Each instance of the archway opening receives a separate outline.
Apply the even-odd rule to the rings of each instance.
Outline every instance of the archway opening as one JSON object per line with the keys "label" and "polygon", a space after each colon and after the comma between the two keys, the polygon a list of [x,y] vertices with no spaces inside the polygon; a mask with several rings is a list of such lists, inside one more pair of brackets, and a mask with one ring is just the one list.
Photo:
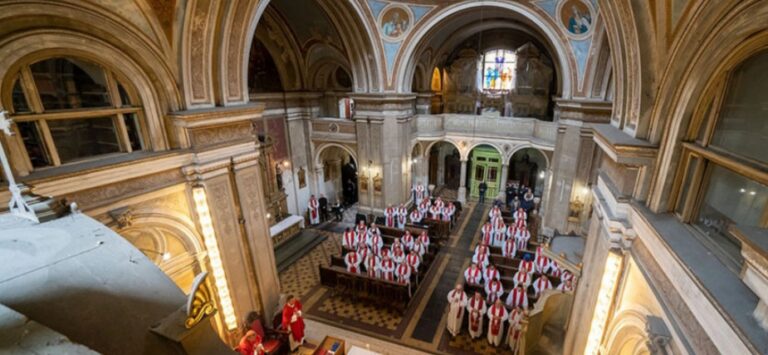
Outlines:
{"label": "archway opening", "polygon": [[525,148],[515,152],[509,160],[508,175],[505,181],[516,185],[524,189],[529,188],[533,191],[535,195],[540,197],[544,190],[544,184],[546,175],[545,172],[547,168],[547,161],[544,155],[540,150],[533,148]]}
{"label": "archway opening", "polygon": [[321,193],[325,195],[331,204],[338,202],[346,206],[354,205],[358,201],[357,186],[358,182],[357,175],[357,163],[354,158],[346,150],[336,146],[331,146],[324,149],[320,152],[319,158],[323,168],[323,175],[319,184]]}
{"label": "archway opening", "polygon": [[470,197],[479,198],[480,194],[479,186],[482,182],[486,182],[487,188],[485,195],[486,199],[494,199],[498,194],[500,190],[502,182],[501,172],[502,168],[502,158],[500,152],[495,148],[489,145],[481,144],[470,151],[468,161],[467,186],[470,190]]}
{"label": "archway opening", "polygon": [[454,191],[458,190],[460,183],[460,172],[461,166],[460,153],[456,146],[447,142],[438,142],[430,148],[428,159],[429,159],[428,181],[430,186],[434,186],[434,193],[436,194],[440,191],[446,189]]}
{"label": "archway opening", "polygon": [[188,240],[191,236],[187,236],[182,232],[168,226],[152,224],[138,224],[119,231],[121,235],[143,253],[169,277],[184,293],[189,291],[196,275],[203,271],[203,266],[199,263],[197,252]]}

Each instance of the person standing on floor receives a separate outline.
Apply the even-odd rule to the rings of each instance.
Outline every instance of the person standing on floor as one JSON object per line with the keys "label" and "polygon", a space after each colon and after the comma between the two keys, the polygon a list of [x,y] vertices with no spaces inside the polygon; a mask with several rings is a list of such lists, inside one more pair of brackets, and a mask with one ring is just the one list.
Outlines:
{"label": "person standing on floor", "polygon": [[487,308],[486,303],[480,292],[476,291],[471,299],[467,302],[467,309],[469,316],[468,328],[470,336],[473,339],[479,338],[482,334],[484,316]]}
{"label": "person standing on floor", "polygon": [[297,350],[304,342],[304,334],[305,326],[302,313],[302,306],[298,299],[290,295],[287,298],[288,300],[283,308],[282,321],[282,325],[289,333],[289,342],[291,351]]}
{"label": "person standing on floor", "polygon": [[479,196],[479,203],[481,204],[485,202],[485,195],[487,191],[488,187],[488,186],[484,180],[479,184],[478,188]]}
{"label": "person standing on floor", "polygon": [[499,346],[504,335],[504,323],[508,318],[508,311],[500,299],[496,299],[495,303],[488,310],[489,323],[488,336],[488,343],[497,347]]}
{"label": "person standing on floor", "polygon": [[447,297],[449,304],[449,311],[446,326],[448,331],[454,337],[460,333],[464,315],[465,308],[467,304],[467,297],[463,290],[463,284],[457,284],[453,290],[449,292]]}

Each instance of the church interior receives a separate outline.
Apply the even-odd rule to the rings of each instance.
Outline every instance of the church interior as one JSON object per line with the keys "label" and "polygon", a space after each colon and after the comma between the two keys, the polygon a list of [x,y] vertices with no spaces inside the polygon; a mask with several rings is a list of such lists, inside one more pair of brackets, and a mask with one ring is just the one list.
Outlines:
{"label": "church interior", "polygon": [[75,0],[0,0],[0,260],[0,354],[511,354],[666,355],[666,354],[768,354],[768,152],[768,10],[768,2],[759,0]]}

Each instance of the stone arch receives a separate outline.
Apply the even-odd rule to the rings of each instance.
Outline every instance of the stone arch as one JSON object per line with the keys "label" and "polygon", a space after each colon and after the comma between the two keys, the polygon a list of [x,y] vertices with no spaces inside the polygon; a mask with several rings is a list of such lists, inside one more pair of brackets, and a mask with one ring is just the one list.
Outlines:
{"label": "stone arch", "polygon": [[419,157],[423,157],[426,151],[423,146],[421,142],[417,140],[411,144],[411,146],[409,150],[411,159],[412,158]]}
{"label": "stone arch", "polygon": [[317,146],[315,149],[314,159],[313,159],[315,166],[322,166],[321,155],[325,149],[332,147],[336,147],[341,149],[348,153],[357,164],[360,163],[354,150],[350,147],[344,144],[328,142],[327,143],[323,143]]}
{"label": "stone arch", "polygon": [[141,210],[131,214],[131,224],[123,228],[119,228],[117,232],[141,251],[175,282],[182,290],[187,291],[186,287],[190,285],[195,275],[205,270],[205,261],[206,253],[201,238],[189,218],[178,212],[168,211],[159,212],[150,210]]}
{"label": "stone arch", "polygon": [[634,309],[630,309],[619,312],[614,318],[607,330],[605,348],[609,349],[608,354],[627,354],[626,350],[630,350],[629,354],[635,355],[636,354],[649,354],[646,343],[648,339],[646,331],[646,320],[644,311]]}
{"label": "stone arch", "polygon": [[479,2],[463,2],[445,7],[442,11],[424,20],[425,22],[409,35],[395,63],[394,80],[396,91],[401,92],[409,92],[412,78],[413,78],[417,59],[415,55],[418,49],[431,30],[448,18],[453,17],[460,12],[483,7],[493,8],[510,11],[523,17],[532,23],[542,32],[548,43],[554,50],[556,58],[552,58],[562,79],[560,86],[561,97],[570,98],[572,94],[572,83],[577,82],[576,75],[575,60],[571,54],[562,31],[558,28],[542,14],[522,4],[494,0]]}
{"label": "stone arch", "polygon": [[[379,59],[381,55],[373,44],[377,42],[373,36],[375,32],[364,18],[364,10],[354,1],[318,0],[319,5],[327,14],[337,28],[343,42],[350,67],[354,91],[361,92],[380,91],[381,84]],[[242,1],[232,2],[221,27],[229,30],[229,36],[225,34],[218,55],[222,64],[220,81],[228,84],[223,88],[222,96],[229,99],[233,103],[247,101],[247,97],[238,93],[247,92],[247,80],[248,52],[258,26],[270,1],[255,1]]]}
{"label": "stone arch", "polygon": [[[263,14],[262,21],[263,25],[258,27],[254,35],[254,41],[259,40],[266,49],[273,60],[280,76],[279,80],[282,82],[283,89],[287,91],[301,89],[304,80],[303,75],[305,67],[304,63],[301,59],[301,52],[300,47],[291,34],[287,24],[283,20],[275,11],[267,11]],[[256,42],[252,42],[249,46],[248,59],[248,64],[250,64],[251,47]],[[246,70],[246,88],[250,91]]]}
{"label": "stone arch", "polygon": [[432,148],[434,146],[439,143],[444,142],[453,145],[461,154],[462,150],[459,143],[447,138],[445,139],[441,139],[430,142],[425,147],[423,152],[424,156],[426,156]]}
{"label": "stone arch", "polygon": [[525,149],[531,149],[535,150],[544,157],[546,164],[546,169],[552,166],[551,165],[550,159],[548,155],[541,149],[533,145],[528,143],[524,143],[516,146],[512,149],[510,151],[508,154],[504,155],[504,160],[508,161],[517,153]]}
{"label": "stone arch", "polygon": [[462,154],[462,159],[468,159],[471,152],[476,148],[484,145],[489,146],[495,149],[499,154],[502,159],[506,156],[502,148],[498,144],[494,142],[482,141],[477,141],[479,142],[474,142],[468,146]]}
{"label": "stone arch", "polygon": [[[462,182],[460,178],[462,154],[459,145],[453,141],[448,139],[441,139],[429,143],[423,151],[424,166],[423,164],[425,182],[430,186],[434,185],[436,187],[443,186],[453,190],[457,190],[462,186]],[[443,146],[451,147],[447,150],[443,150]],[[433,154],[434,149],[438,154]]]}
{"label": "stone arch", "polygon": [[[65,30],[36,30],[10,36],[0,43],[0,73],[4,73],[0,92],[7,93],[12,90],[13,80],[11,76],[17,72],[21,65],[51,57],[75,57],[85,59],[100,65],[112,72],[123,82],[131,85],[141,102],[144,112],[145,123],[148,131],[152,149],[157,151],[169,149],[172,145],[168,142],[165,125],[164,116],[169,104],[175,107],[178,103],[175,89],[165,87],[157,88],[153,79],[159,75],[164,76],[162,71],[148,71],[129,55],[110,44],[86,34]],[[165,77],[169,84],[175,82],[171,77]]]}
{"label": "stone arch", "polygon": [[332,76],[337,69],[340,68],[350,74],[350,66],[349,62],[343,53],[332,47],[321,43],[313,45],[308,51],[305,65],[307,69],[308,76],[305,85],[307,88],[320,90],[333,89],[327,87],[327,79]]}

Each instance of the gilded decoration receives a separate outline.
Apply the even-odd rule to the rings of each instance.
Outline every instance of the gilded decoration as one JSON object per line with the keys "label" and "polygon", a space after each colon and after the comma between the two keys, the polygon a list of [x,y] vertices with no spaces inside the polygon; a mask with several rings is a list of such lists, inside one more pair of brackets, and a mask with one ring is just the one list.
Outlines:
{"label": "gilded decoration", "polygon": [[214,314],[216,311],[210,291],[206,282],[205,282],[208,274],[207,272],[203,272],[196,276],[190,293],[188,297],[186,308],[186,313],[185,328],[190,329],[201,322],[205,318]]}

